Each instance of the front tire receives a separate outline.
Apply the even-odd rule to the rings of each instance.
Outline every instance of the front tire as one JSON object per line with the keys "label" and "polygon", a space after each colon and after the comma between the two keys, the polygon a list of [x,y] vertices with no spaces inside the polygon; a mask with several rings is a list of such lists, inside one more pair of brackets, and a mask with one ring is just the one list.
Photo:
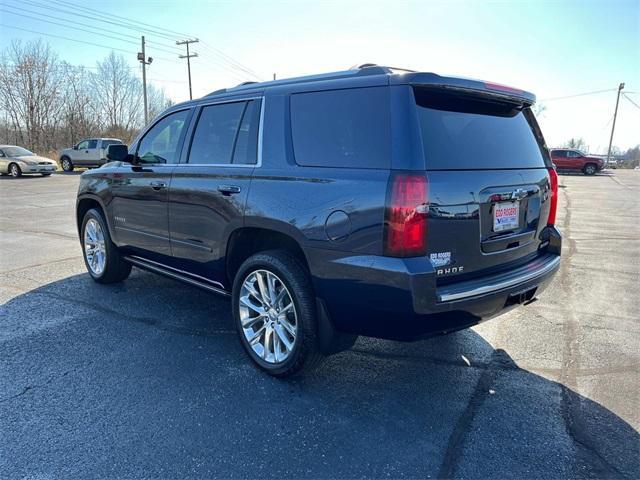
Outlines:
{"label": "front tire", "polygon": [[237,330],[243,347],[253,362],[268,374],[278,377],[288,377],[301,371],[313,369],[323,358],[318,345],[316,304],[310,279],[306,269],[296,257],[285,251],[273,250],[254,255],[244,262],[235,276],[232,295],[233,313]]}
{"label": "front tire", "polygon": [[19,178],[22,174],[22,172],[18,164],[12,163],[9,167],[9,174],[14,178]]}
{"label": "front tire", "polygon": [[597,172],[597,168],[596,165],[592,164],[587,164],[584,168],[584,174],[589,176],[593,175]]}
{"label": "front tire", "polygon": [[74,170],[74,166],[70,158],[68,157],[62,157],[61,160],[61,166],[64,172],[71,172]]}
{"label": "front tire", "polygon": [[116,246],[111,239],[106,223],[101,212],[96,209],[89,209],[85,215],[82,224],[80,236],[85,264],[88,271],[94,281],[105,284],[123,281],[128,277],[131,271],[131,265],[123,260]]}

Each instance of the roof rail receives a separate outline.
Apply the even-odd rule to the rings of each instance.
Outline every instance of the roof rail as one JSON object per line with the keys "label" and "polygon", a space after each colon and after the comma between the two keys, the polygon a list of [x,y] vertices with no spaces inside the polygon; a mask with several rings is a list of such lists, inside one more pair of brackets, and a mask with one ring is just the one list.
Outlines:
{"label": "roof rail", "polygon": [[210,96],[219,94],[224,93],[228,90],[226,88],[222,88],[214,91],[204,96]]}
{"label": "roof rail", "polygon": [[392,73],[395,71],[400,71],[405,72],[416,73],[417,71],[409,69],[398,67],[387,66],[383,66],[373,63],[364,63],[364,64],[352,66],[350,70],[358,70],[368,68],[372,68],[376,67],[387,70],[387,73]]}
{"label": "roof rail", "polygon": [[369,63],[353,67],[348,70],[328,73],[297,77],[261,82],[244,82],[234,87],[217,90],[205,96],[211,96],[224,93],[230,93],[252,88],[276,86],[310,82],[314,81],[329,80],[359,76],[374,75],[391,74],[395,70],[410,71],[403,69],[394,69],[390,67],[379,66],[375,64]]}

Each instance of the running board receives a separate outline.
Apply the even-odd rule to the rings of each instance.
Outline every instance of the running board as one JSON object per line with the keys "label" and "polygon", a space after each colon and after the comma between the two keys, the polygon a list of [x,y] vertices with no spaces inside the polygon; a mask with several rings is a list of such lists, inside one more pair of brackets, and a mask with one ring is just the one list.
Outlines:
{"label": "running board", "polygon": [[217,282],[171,267],[165,265],[160,263],[136,256],[125,256],[124,260],[140,268],[157,273],[182,282],[228,297],[232,294],[225,289],[223,285]]}

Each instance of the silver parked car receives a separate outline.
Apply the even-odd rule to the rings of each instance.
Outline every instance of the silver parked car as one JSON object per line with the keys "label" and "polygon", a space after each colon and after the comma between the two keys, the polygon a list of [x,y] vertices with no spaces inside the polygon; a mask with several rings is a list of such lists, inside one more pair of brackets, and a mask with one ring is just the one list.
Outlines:
{"label": "silver parked car", "polygon": [[65,149],[60,152],[60,163],[64,171],[68,172],[73,171],[74,167],[78,166],[87,167],[96,167],[108,162],[106,156],[109,145],[116,144],[122,144],[122,140],[111,138],[90,138],[81,141],[77,144],[70,148]]}
{"label": "silver parked car", "polygon": [[10,145],[0,145],[0,174],[9,174],[15,178],[19,177],[23,174],[40,174],[44,176],[49,176],[58,169],[55,161],[45,157],[39,156],[32,152],[22,147]]}

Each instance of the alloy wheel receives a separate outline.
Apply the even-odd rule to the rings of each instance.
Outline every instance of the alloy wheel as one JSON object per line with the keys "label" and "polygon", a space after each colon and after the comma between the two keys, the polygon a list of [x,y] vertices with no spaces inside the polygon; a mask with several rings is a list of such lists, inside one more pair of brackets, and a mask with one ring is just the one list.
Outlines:
{"label": "alloy wheel", "polygon": [[103,273],[106,263],[106,257],[105,240],[103,232],[99,222],[95,218],[91,218],[85,223],[84,240],[84,245],[85,257],[88,265],[94,275],[98,276]]}
{"label": "alloy wheel", "polygon": [[20,171],[19,167],[15,164],[12,164],[11,166],[11,170],[10,172],[12,177],[16,178],[20,176]]}
{"label": "alloy wheel", "polygon": [[239,310],[241,327],[247,342],[255,354],[264,361],[271,364],[280,364],[289,358],[295,346],[298,328],[297,314],[293,299],[288,289],[278,276],[268,270],[260,269],[248,274],[242,285],[239,297]]}

